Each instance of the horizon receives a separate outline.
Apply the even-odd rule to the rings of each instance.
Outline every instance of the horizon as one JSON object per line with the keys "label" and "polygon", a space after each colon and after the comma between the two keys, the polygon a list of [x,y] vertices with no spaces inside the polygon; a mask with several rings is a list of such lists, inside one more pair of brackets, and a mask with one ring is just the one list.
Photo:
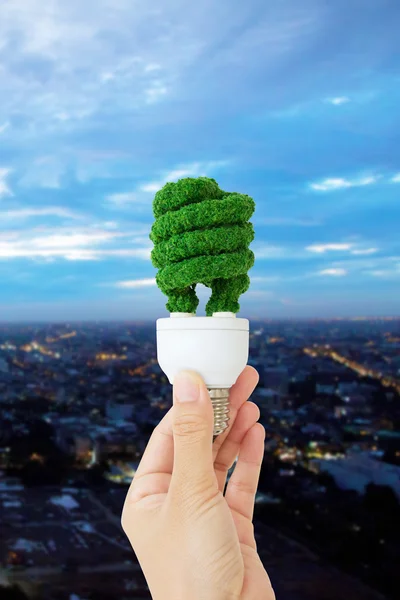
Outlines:
{"label": "horizon", "polygon": [[[346,317],[399,314],[400,282],[399,196],[400,188],[400,87],[398,41],[400,10],[397,0],[387,0],[383,9],[376,1],[354,2],[339,0],[329,6],[316,0],[288,1],[271,5],[255,0],[247,3],[205,0],[183,8],[181,0],[156,0],[151,4],[121,0],[113,7],[108,0],[99,0],[95,11],[76,0],[67,3],[56,0],[48,7],[39,0],[18,0],[0,6],[0,219],[0,322],[113,320],[111,316],[151,320],[168,315],[165,306],[167,299],[155,285],[156,269],[152,267],[150,234],[154,193],[168,181],[205,175],[216,179],[222,189],[250,195],[257,205],[253,218],[255,265],[249,272],[251,288],[239,298],[241,317],[267,315],[275,320]],[[202,311],[210,292],[200,285],[198,294]]]}
{"label": "horizon", "polygon": [[[350,322],[389,321],[400,321],[400,316],[391,315],[385,316],[374,315],[376,316],[338,317],[278,317],[274,318],[262,317],[244,317],[237,314],[238,318],[248,318],[249,322],[263,323],[310,322],[335,322],[339,321]],[[46,320],[38,321],[0,321],[0,327],[12,325],[21,326],[39,325],[48,326],[65,326],[63,327],[91,325],[96,324],[100,325],[109,324],[131,325],[146,324],[155,324],[155,319],[95,319],[91,320],[87,319],[83,320],[47,321]],[[195,315],[205,317],[207,315]]]}

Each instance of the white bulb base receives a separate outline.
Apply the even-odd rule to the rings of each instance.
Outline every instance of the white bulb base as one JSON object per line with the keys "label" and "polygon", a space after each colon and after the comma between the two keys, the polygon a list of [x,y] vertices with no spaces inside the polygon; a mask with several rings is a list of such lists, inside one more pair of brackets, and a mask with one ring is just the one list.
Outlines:
{"label": "white bulb base", "polygon": [[157,319],[157,359],[161,369],[166,375],[170,384],[173,385],[175,375],[182,370],[193,370],[201,375],[209,391],[214,410],[214,438],[227,428],[229,419],[229,390],[245,367],[248,361],[249,347],[249,323],[247,319],[239,318],[233,313],[216,313],[211,317],[196,316],[190,313],[171,313],[171,317]]}

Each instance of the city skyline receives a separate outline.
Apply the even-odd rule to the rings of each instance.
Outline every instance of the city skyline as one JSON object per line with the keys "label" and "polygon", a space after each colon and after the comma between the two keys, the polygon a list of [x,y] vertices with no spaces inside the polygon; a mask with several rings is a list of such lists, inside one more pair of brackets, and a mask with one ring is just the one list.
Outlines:
{"label": "city skyline", "polygon": [[[0,238],[0,321],[33,321],[147,319],[166,316],[166,298],[155,285],[155,271],[150,261],[151,242],[148,237],[153,220],[151,205],[155,192],[167,181],[204,175],[215,178],[223,189],[247,193],[256,201],[254,250],[256,258],[249,291],[240,298],[240,316],[252,318],[288,318],[382,316],[399,315],[400,284],[399,195],[400,187],[399,115],[400,83],[397,41],[400,12],[396,0],[381,3],[338,0],[327,7],[316,0],[304,0],[300,6],[293,0],[269,6],[257,0],[247,4],[203,1],[189,7],[176,0],[151,4],[101,0],[96,5],[56,0],[49,7],[36,0],[15,0],[0,7],[0,212],[2,227]],[[209,291],[199,288],[199,314],[203,314]]]}
{"label": "city skyline", "polygon": [[[158,361],[154,323],[123,323],[106,326],[98,324],[11,325],[0,327],[0,499],[2,503],[0,547],[0,595],[2,599],[13,582],[39,600],[71,600],[75,598],[150,598],[141,567],[120,525],[123,506],[153,432],[173,405],[172,388]],[[254,505],[254,530],[258,553],[280,600],[331,600],[347,596],[355,600],[394,600],[398,584],[400,472],[400,327],[400,320],[344,322],[266,322],[255,325],[249,338],[249,365],[258,372],[250,398],[259,411],[257,420],[265,429],[264,452]],[[236,432],[240,411],[231,415]],[[226,469],[227,483],[236,471]]]}

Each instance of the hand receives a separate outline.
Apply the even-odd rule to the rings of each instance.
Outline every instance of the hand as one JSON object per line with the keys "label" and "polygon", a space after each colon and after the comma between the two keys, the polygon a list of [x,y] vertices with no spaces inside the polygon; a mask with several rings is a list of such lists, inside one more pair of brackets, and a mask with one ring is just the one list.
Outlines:
{"label": "hand", "polygon": [[[175,379],[173,390],[173,406],[153,432],[127,495],[122,514],[122,526],[137,556],[154,600],[274,600],[275,596],[268,576],[257,553],[252,522],[255,498],[264,451],[265,429],[258,421],[260,415],[258,407],[247,400],[258,383],[258,372],[247,365],[230,392],[230,427],[213,442],[213,409],[205,383],[199,375],[190,371],[181,372]],[[238,456],[238,461],[223,496],[228,471]]]}

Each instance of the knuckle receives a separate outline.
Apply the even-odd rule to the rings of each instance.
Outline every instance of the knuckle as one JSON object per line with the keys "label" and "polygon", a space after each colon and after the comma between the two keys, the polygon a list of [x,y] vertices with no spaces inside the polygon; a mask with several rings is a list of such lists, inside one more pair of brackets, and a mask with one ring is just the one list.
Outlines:
{"label": "knuckle", "polygon": [[244,481],[231,479],[230,483],[231,487],[235,488],[236,491],[250,495],[254,495],[256,490],[255,490],[254,486]]}
{"label": "knuckle", "polygon": [[225,473],[229,470],[229,466],[225,461],[221,460],[215,460],[214,463],[214,468],[215,470],[220,472]]}
{"label": "knuckle", "polygon": [[129,502],[131,501],[126,498],[122,511],[120,522],[122,529],[131,540],[133,530],[135,531],[137,519],[136,512],[134,509],[134,505]]}
{"label": "knuckle", "polygon": [[255,538],[255,531],[254,524],[251,520],[250,522],[250,526],[249,527],[250,533],[253,538]]}
{"label": "knuckle", "polygon": [[193,414],[189,414],[185,415],[180,415],[176,417],[174,424],[174,433],[178,436],[189,439],[194,442],[205,437],[208,433],[209,427],[207,421],[199,415]]}
{"label": "knuckle", "polygon": [[131,543],[135,543],[138,535],[139,531],[138,527],[143,518],[143,515],[139,515],[134,506],[130,505],[125,505],[122,511],[120,522],[121,527],[123,531]]}
{"label": "knuckle", "polygon": [[189,523],[192,523],[194,513],[199,518],[203,515],[208,513],[213,510],[220,501],[220,494],[219,490],[215,488],[210,478],[204,478],[203,481],[198,481],[188,489],[181,489],[178,493],[179,495],[176,504],[179,508],[180,518],[186,517]]}
{"label": "knuckle", "polygon": [[249,401],[248,404],[250,404],[255,407],[257,415],[257,421],[258,421],[261,415],[259,406],[255,403],[251,401]]}
{"label": "knuckle", "polygon": [[126,535],[128,532],[128,522],[126,509],[124,508],[122,512],[121,519],[121,525],[122,529],[125,533]]}

